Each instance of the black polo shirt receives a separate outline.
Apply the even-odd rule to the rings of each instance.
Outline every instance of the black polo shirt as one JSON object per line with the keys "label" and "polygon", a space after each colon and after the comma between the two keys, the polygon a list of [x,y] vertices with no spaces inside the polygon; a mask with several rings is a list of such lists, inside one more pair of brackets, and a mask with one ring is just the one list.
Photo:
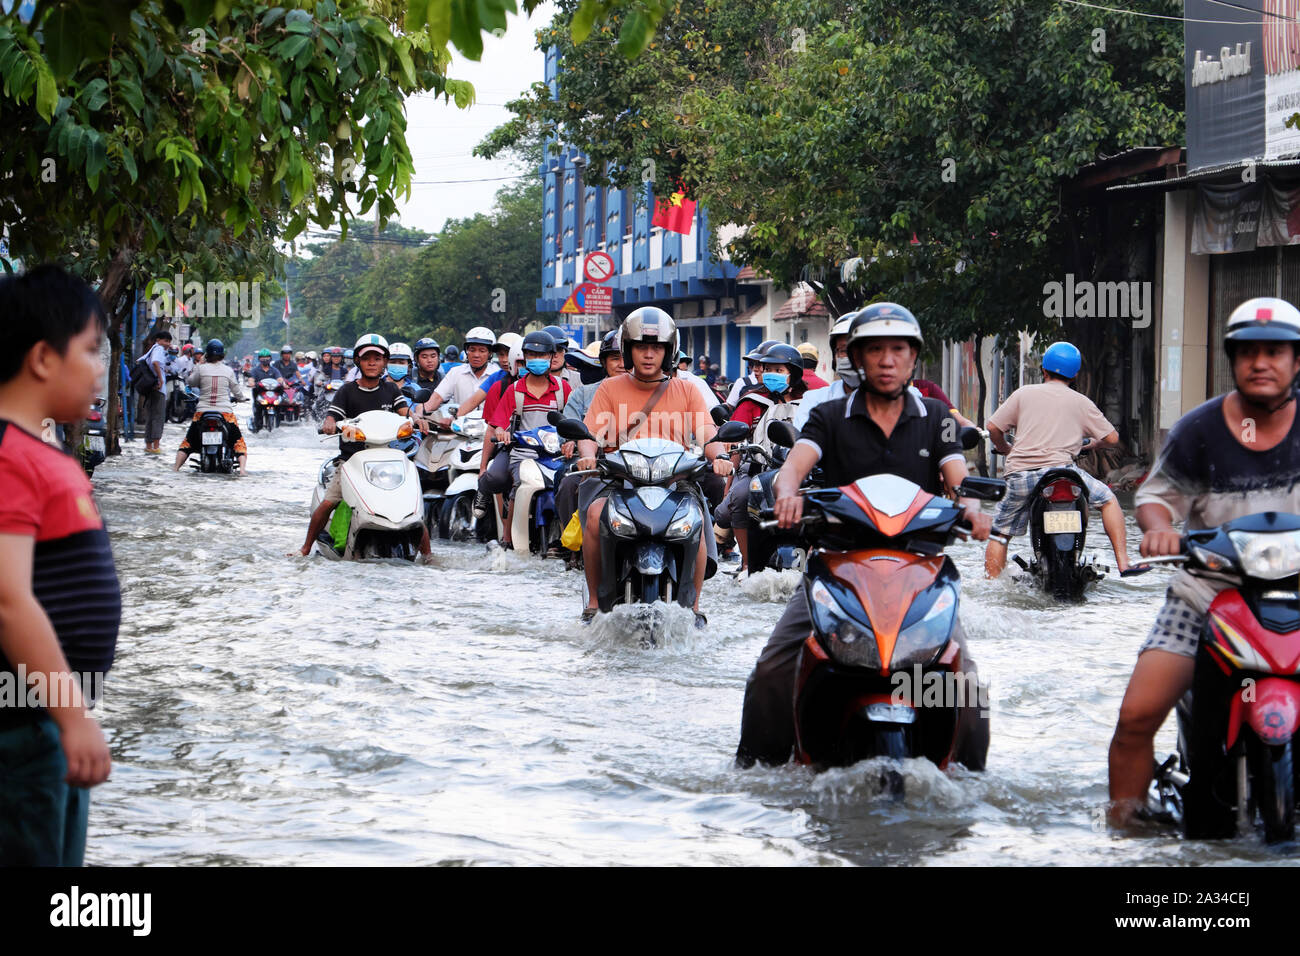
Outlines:
{"label": "black polo shirt", "polygon": [[932,494],[944,492],[940,469],[943,462],[965,458],[959,440],[959,427],[947,408],[938,400],[919,397],[910,391],[904,393],[904,407],[890,436],[886,439],[880,427],[867,413],[864,390],[857,389],[847,397],[823,403],[814,408],[800,436],[800,442],[818,450],[826,487],[837,487],[875,474],[894,474],[913,482]]}

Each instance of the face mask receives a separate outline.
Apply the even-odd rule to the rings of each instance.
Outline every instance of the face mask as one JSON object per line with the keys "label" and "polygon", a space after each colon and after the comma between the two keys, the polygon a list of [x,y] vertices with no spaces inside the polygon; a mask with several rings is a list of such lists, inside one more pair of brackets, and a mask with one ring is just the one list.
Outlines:
{"label": "face mask", "polygon": [[540,376],[548,373],[552,362],[548,359],[529,359],[526,364],[527,369],[529,373]]}
{"label": "face mask", "polygon": [[857,388],[860,383],[860,374],[852,366],[849,357],[847,356],[837,357],[835,367],[837,373],[840,379],[845,382],[846,386],[850,388]]}
{"label": "face mask", "polygon": [[769,392],[778,393],[785,391],[788,386],[788,376],[777,373],[764,372],[762,376],[762,381],[764,386]]}
{"label": "face mask", "polygon": [[395,381],[400,381],[406,377],[408,370],[405,365],[397,364],[389,364],[387,368],[389,376]]}

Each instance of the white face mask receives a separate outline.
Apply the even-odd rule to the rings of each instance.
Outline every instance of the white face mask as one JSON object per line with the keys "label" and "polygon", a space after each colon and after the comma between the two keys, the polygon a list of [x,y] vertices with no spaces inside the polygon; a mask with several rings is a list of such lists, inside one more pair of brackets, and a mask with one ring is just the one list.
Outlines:
{"label": "white face mask", "polygon": [[857,388],[860,384],[861,378],[860,373],[854,369],[850,361],[849,357],[847,355],[836,358],[835,366],[836,372],[840,379],[845,382],[847,387],[853,389]]}

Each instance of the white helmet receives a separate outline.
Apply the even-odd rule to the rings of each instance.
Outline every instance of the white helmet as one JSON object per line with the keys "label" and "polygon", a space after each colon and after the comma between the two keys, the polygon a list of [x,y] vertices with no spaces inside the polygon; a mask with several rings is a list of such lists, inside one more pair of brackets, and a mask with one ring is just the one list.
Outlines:
{"label": "white helmet", "polygon": [[313,350],[306,352],[307,359],[314,361],[318,360],[319,357],[317,352]]}
{"label": "white helmet", "polygon": [[522,345],[523,337],[518,333],[508,332],[502,334],[497,340],[497,348],[504,347],[508,352],[513,349]]}
{"label": "white helmet", "polygon": [[679,335],[674,321],[665,310],[653,306],[645,306],[635,310],[626,317],[620,327],[620,341],[625,367],[630,370],[635,367],[631,354],[631,345],[635,342],[663,343],[665,347],[662,368],[666,375],[674,376],[677,360]]}
{"label": "white helmet", "polygon": [[833,350],[836,338],[842,336],[848,337],[853,319],[857,317],[858,311],[852,311],[845,314],[834,323],[829,334],[829,340]]}
{"label": "white helmet", "polygon": [[484,345],[490,349],[496,344],[497,340],[495,334],[489,329],[485,327],[474,327],[466,335],[464,342],[465,347],[473,344]]}
{"label": "white helmet", "polygon": [[360,336],[353,347],[353,356],[355,361],[359,361],[364,351],[371,349],[380,349],[386,361],[390,353],[387,339],[377,334],[371,333]]}
{"label": "white helmet", "polygon": [[520,341],[512,345],[509,350],[508,359],[508,370],[510,374],[515,374],[517,370],[517,363],[525,361],[524,354],[522,348],[522,337],[520,337]]}
{"label": "white helmet", "polygon": [[391,345],[389,351],[389,357],[390,361],[394,359],[403,358],[413,365],[414,356],[410,346],[405,343],[397,342]]}
{"label": "white helmet", "polygon": [[1226,321],[1224,338],[1225,346],[1231,354],[1232,347],[1229,343],[1240,341],[1300,341],[1300,310],[1286,300],[1274,297],[1260,297],[1247,300],[1235,308]]}
{"label": "white helmet", "polygon": [[[833,359],[836,373],[848,389],[855,389],[861,384],[861,375],[852,365],[852,361],[847,357]],[[852,324],[859,312],[855,311],[844,314],[832,327],[829,338],[833,353],[837,338],[845,338],[849,336]]]}

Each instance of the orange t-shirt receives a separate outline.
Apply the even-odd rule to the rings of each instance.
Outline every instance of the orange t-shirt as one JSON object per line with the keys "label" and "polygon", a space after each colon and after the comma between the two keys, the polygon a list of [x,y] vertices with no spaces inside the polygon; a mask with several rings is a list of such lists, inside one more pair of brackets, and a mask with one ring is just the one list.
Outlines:
{"label": "orange t-shirt", "polygon": [[637,382],[629,372],[603,380],[595,392],[584,419],[587,428],[608,448],[618,447],[629,440],[628,435],[638,422],[645,421],[632,438],[660,438],[688,446],[701,435],[712,435],[715,428],[700,391],[686,379],[676,377],[669,380],[668,388],[646,419],[640,414],[659,383],[647,386]]}

